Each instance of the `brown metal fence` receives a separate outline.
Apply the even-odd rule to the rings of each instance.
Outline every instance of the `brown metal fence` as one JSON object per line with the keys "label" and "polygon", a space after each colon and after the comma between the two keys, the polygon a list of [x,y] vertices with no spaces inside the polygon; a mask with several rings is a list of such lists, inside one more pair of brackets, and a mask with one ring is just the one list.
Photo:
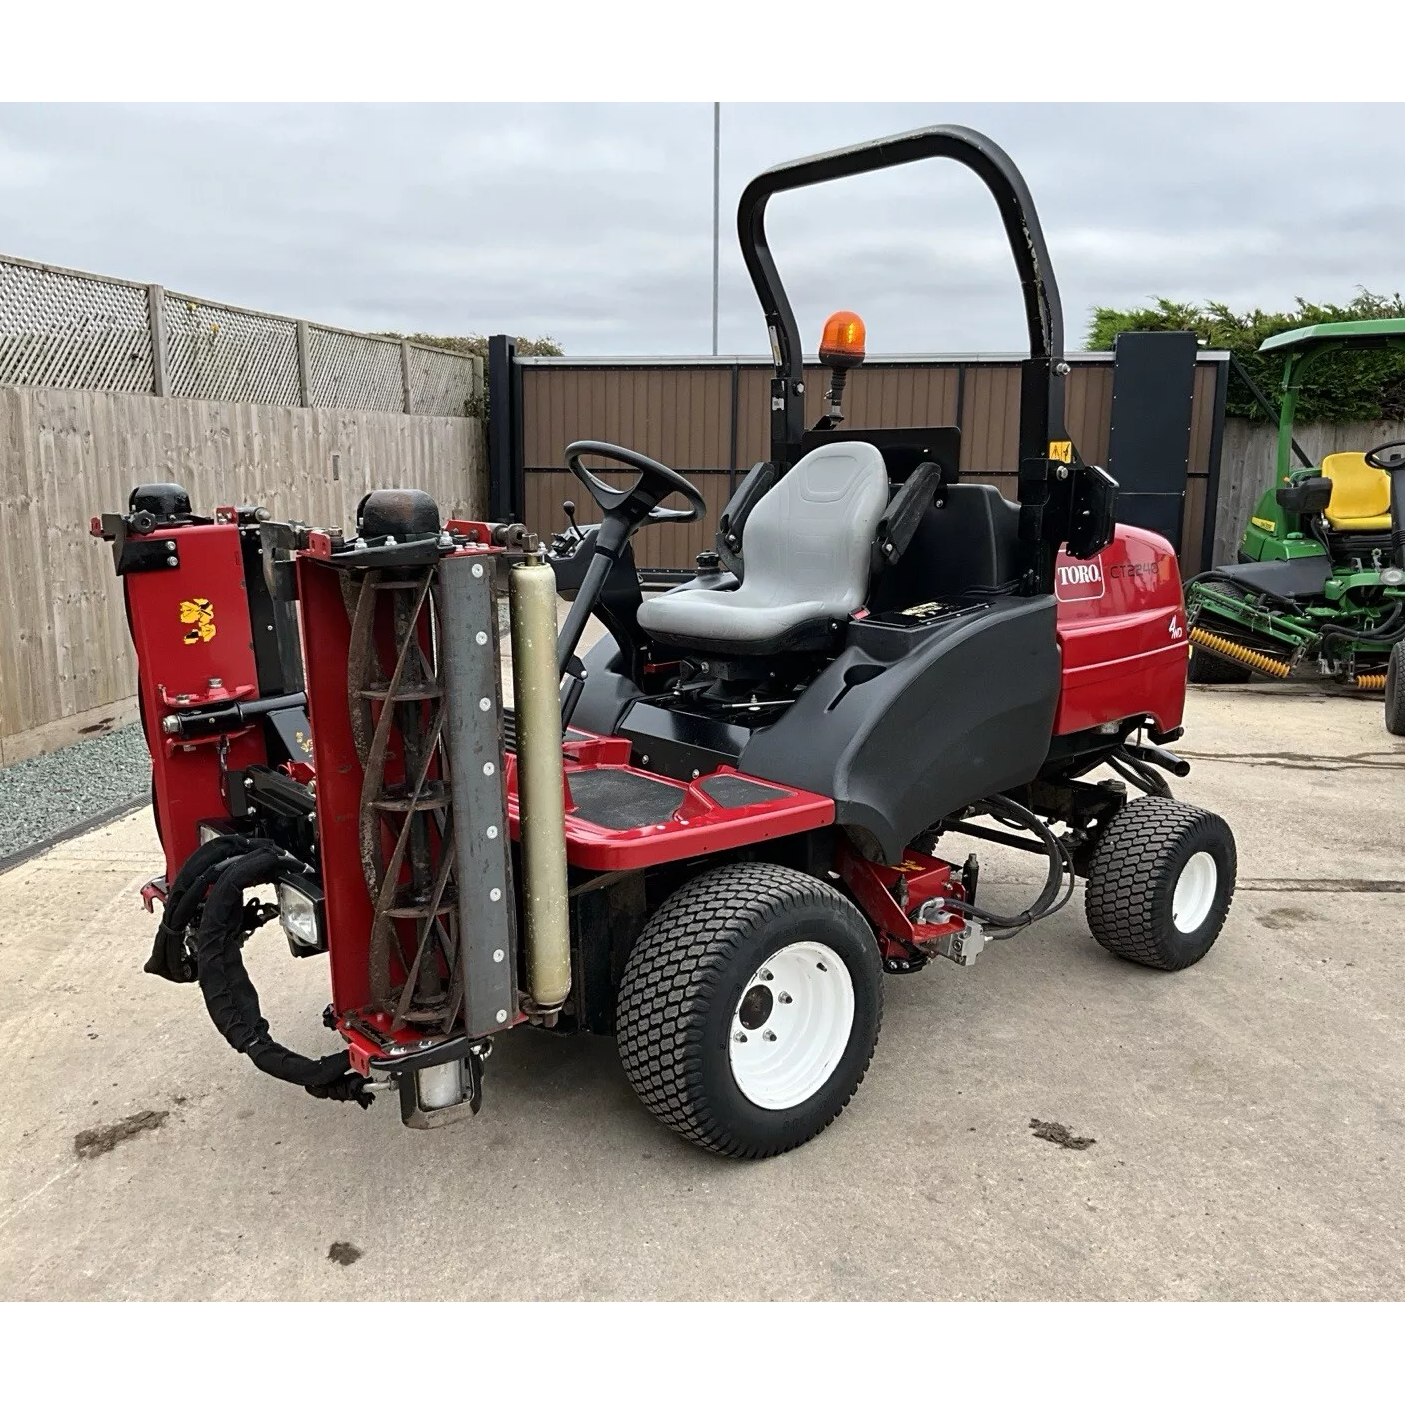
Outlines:
{"label": "brown metal fence", "polygon": [[[718,514],[746,470],[769,454],[770,363],[763,360],[709,361],[599,361],[570,358],[522,358],[523,461],[526,478],[526,522],[537,532],[549,532],[563,525],[562,500],[574,500],[580,522],[594,521],[599,514],[564,465],[564,447],[574,440],[591,438],[626,445],[680,469],[696,483],[710,507],[706,521],[652,528],[635,539],[636,558],[642,567],[690,568],[698,551],[711,547]],[[1017,469],[1020,366],[1015,360],[914,360],[871,362],[851,373],[845,401],[846,428],[955,425],[961,428],[961,472],[966,481],[993,483],[1013,499]],[[1180,548],[1183,572],[1200,570],[1214,436],[1217,363],[1203,359],[1196,369],[1186,501]],[[1107,462],[1113,395],[1112,355],[1072,357],[1066,392],[1067,428],[1087,462]],[[811,419],[819,417],[824,372],[816,365],[809,395]]]}

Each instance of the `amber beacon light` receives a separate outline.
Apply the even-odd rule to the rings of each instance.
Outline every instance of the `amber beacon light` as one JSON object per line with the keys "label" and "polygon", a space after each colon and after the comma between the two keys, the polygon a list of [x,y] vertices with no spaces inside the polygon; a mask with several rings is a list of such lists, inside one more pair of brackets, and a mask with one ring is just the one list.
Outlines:
{"label": "amber beacon light", "polygon": [[862,364],[865,354],[865,324],[857,314],[850,311],[837,311],[826,320],[822,333],[819,357],[822,364],[829,368],[847,370]]}
{"label": "amber beacon light", "polygon": [[819,357],[822,364],[831,370],[831,382],[826,398],[829,403],[828,411],[815,428],[835,429],[843,422],[842,400],[848,371],[862,364],[865,354],[865,328],[862,318],[850,311],[837,311],[826,320],[821,337]]}

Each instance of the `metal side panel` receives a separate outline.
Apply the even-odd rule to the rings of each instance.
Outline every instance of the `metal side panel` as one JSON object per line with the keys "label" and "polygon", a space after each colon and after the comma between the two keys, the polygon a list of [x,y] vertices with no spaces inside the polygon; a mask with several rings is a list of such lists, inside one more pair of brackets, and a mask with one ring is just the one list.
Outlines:
{"label": "metal side panel", "polygon": [[448,706],[446,741],[452,773],[457,896],[465,985],[465,1026],[470,1035],[483,1035],[510,1025],[517,1015],[515,906],[513,894],[502,745],[503,717],[493,560],[464,553],[443,559],[440,568],[441,637]]}

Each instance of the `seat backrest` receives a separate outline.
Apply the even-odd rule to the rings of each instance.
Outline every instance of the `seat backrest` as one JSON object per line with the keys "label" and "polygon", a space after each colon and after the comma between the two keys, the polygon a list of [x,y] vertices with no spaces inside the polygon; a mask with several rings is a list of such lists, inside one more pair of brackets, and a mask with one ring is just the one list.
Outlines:
{"label": "seat backrest", "polygon": [[745,576],[743,588],[752,604],[767,605],[809,600],[822,601],[834,619],[863,605],[869,585],[872,544],[888,500],[888,481],[881,453],[870,444],[852,442],[824,445],[803,456],[757,504],[746,521],[744,541]]}
{"label": "seat backrest", "polygon": [[1321,466],[1322,475],[1332,480],[1333,485],[1330,502],[1325,513],[1329,522],[1336,526],[1339,521],[1356,521],[1388,515],[1390,505],[1389,474],[1366,464],[1364,454],[1359,452],[1340,452],[1325,456]]}

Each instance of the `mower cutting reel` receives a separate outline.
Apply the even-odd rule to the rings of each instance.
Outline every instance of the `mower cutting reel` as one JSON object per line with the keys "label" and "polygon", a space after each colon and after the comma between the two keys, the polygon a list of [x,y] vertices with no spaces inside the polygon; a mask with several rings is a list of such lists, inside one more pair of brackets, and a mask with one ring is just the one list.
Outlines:
{"label": "mower cutting reel", "polygon": [[[696,520],[707,503],[682,474],[627,447],[580,440],[565,459],[599,512],[542,547],[523,524],[450,520],[414,489],[369,493],[349,535],[226,507],[203,519],[175,485],[147,485],[93,530],[112,543],[131,622],[166,870],[143,894],[164,910],[147,970],[174,981],[198,981],[219,1033],[263,1070],[321,1097],[368,1105],[377,1091],[397,1091],[406,1125],[430,1129],[479,1110],[492,1045],[518,1026],[614,1038],[628,1082],[661,1122],[705,1149],[746,1159],[781,1153],[817,1136],[847,1105],[867,1071],[881,1027],[884,978],[988,959],[983,953],[1069,905],[1081,876],[1091,934],[1118,958],[1168,971],[1201,959],[1220,933],[1234,888],[1234,843],[1223,820],[1170,798],[1185,692],[1187,625],[1174,549],[1154,533],[1115,525],[1116,483],[1082,458],[1064,428],[1060,300],[1030,194],[1005,152],[967,128],[935,127],[777,167],[746,187],[737,218],[742,251],[774,340],[770,458],[745,475],[692,579],[645,599],[631,538],[654,522]],[[844,382],[864,358],[863,320],[846,311],[826,324],[820,358],[832,375],[823,414],[807,429],[799,330],[764,237],[767,201],[787,189],[932,157],[959,160],[994,196],[1023,288],[1030,351],[1022,371],[1018,504],[961,477],[957,426],[844,427]],[[324,1019],[344,1049],[314,1060],[274,1044],[240,954],[247,936],[276,911],[295,954],[329,956],[331,997]],[[1044,860],[1045,881],[1022,908],[993,896],[969,839],[1026,850]],[[513,707],[505,707],[497,606],[508,597]],[[607,632],[582,659],[576,651],[591,615]],[[627,472],[626,486],[599,475],[601,460]],[[252,891],[276,883],[276,910]],[[558,633],[557,596],[573,601]]]}

